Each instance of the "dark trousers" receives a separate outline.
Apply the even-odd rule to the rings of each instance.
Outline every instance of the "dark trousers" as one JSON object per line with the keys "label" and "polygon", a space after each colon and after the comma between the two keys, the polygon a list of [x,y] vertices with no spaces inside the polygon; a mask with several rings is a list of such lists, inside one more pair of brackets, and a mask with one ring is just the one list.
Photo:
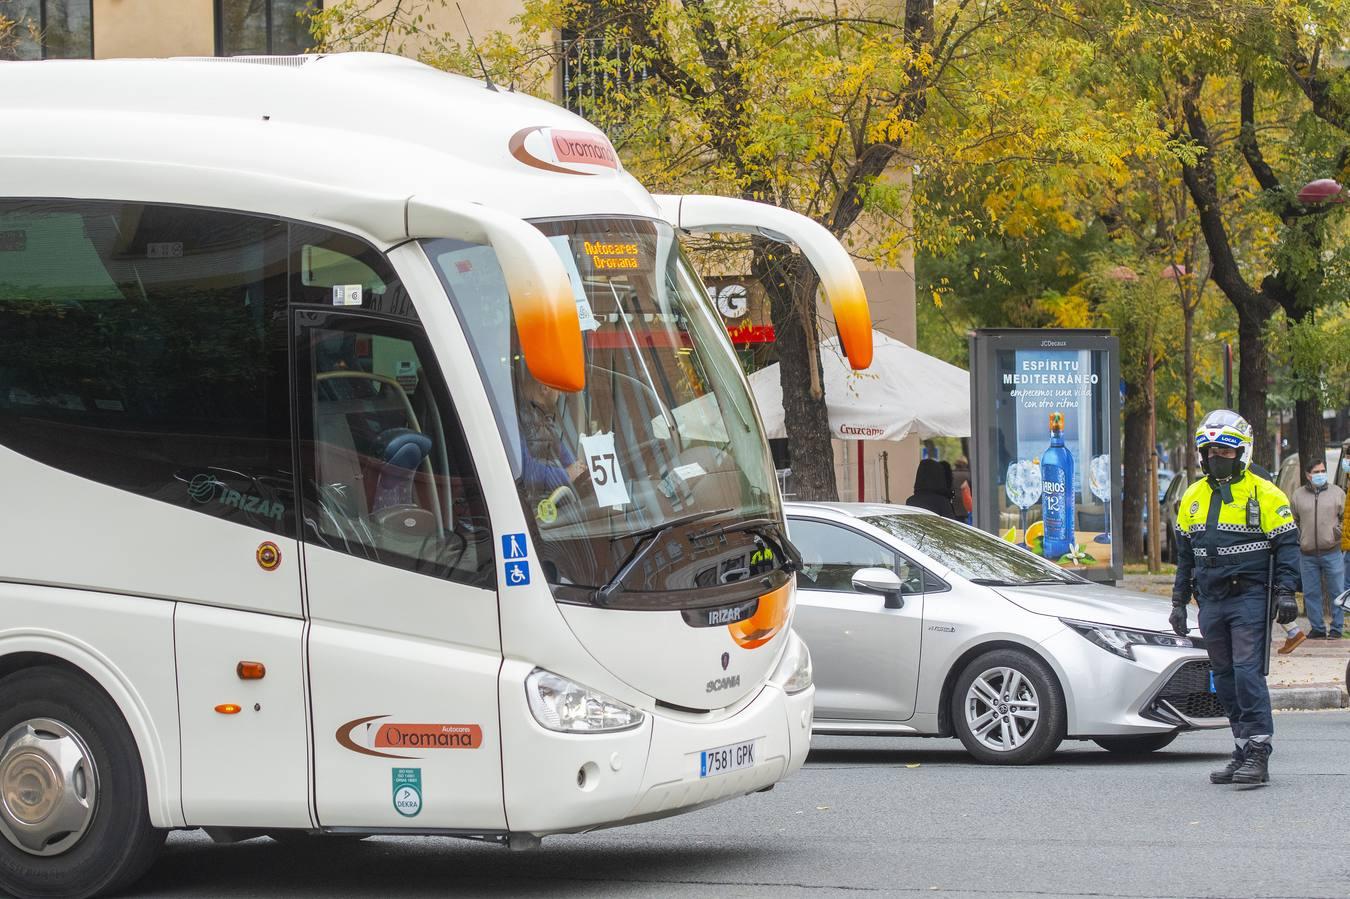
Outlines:
{"label": "dark trousers", "polygon": [[1211,662],[1216,692],[1226,712],[1236,739],[1244,740],[1257,735],[1272,735],[1274,728],[1270,700],[1265,679],[1261,674],[1266,634],[1267,599],[1264,590],[1243,592],[1217,600],[1199,599],[1199,623]]}

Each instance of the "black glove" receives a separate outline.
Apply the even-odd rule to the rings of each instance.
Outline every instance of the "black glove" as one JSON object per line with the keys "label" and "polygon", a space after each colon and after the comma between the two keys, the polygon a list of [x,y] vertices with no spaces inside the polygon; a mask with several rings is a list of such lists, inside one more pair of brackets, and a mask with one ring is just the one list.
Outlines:
{"label": "black glove", "polygon": [[1278,624],[1283,625],[1294,622],[1298,615],[1298,606],[1293,594],[1285,592],[1276,595],[1276,620]]}
{"label": "black glove", "polygon": [[1169,622],[1174,632],[1180,636],[1186,636],[1188,632],[1187,615],[1187,608],[1186,604],[1174,604],[1169,618]]}

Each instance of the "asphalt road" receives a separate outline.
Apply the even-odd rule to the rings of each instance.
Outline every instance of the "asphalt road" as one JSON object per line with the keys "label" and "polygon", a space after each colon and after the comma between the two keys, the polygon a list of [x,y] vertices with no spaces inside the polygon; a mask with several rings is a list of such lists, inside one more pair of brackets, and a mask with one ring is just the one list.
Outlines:
{"label": "asphalt road", "polygon": [[1089,744],[1069,743],[1049,763],[1030,768],[996,768],[973,764],[954,740],[819,738],[804,770],[774,790],[672,819],[585,835],[549,838],[533,853],[436,838],[379,838],[360,843],[285,849],[265,839],[218,847],[197,832],[171,835],[165,854],[134,894],[149,896],[307,897],[574,896],[800,897],[878,895],[1164,897],[1346,897],[1350,887],[1350,711],[1278,714],[1272,785],[1244,790],[1209,785],[1206,775],[1232,748],[1225,732],[1187,735],[1145,761],[1121,761]]}

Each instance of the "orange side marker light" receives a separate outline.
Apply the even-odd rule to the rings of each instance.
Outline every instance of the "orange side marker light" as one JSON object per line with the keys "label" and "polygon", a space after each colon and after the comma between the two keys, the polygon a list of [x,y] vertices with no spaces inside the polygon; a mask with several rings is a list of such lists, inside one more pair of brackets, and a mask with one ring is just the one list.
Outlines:
{"label": "orange side marker light", "polygon": [[232,703],[226,703],[215,706],[215,712],[222,714],[231,715],[239,713],[242,710],[240,705]]}
{"label": "orange side marker light", "polygon": [[240,661],[237,665],[236,672],[240,680],[258,680],[263,679],[266,675],[266,669],[264,663],[253,661]]}

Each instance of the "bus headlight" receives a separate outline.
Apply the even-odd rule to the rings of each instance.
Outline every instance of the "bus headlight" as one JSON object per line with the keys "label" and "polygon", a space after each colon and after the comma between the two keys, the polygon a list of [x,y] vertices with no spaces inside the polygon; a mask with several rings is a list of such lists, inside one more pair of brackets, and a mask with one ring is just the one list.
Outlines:
{"label": "bus headlight", "polygon": [[772,676],[771,680],[783,688],[786,693],[793,694],[801,692],[811,686],[813,681],[812,665],[809,650],[806,645],[794,631],[790,631],[787,647]]}
{"label": "bus headlight", "polygon": [[645,716],[641,711],[603,694],[545,670],[536,668],[526,679],[527,698],[532,714],[540,725],[551,730],[566,733],[596,733],[620,731],[640,726]]}

